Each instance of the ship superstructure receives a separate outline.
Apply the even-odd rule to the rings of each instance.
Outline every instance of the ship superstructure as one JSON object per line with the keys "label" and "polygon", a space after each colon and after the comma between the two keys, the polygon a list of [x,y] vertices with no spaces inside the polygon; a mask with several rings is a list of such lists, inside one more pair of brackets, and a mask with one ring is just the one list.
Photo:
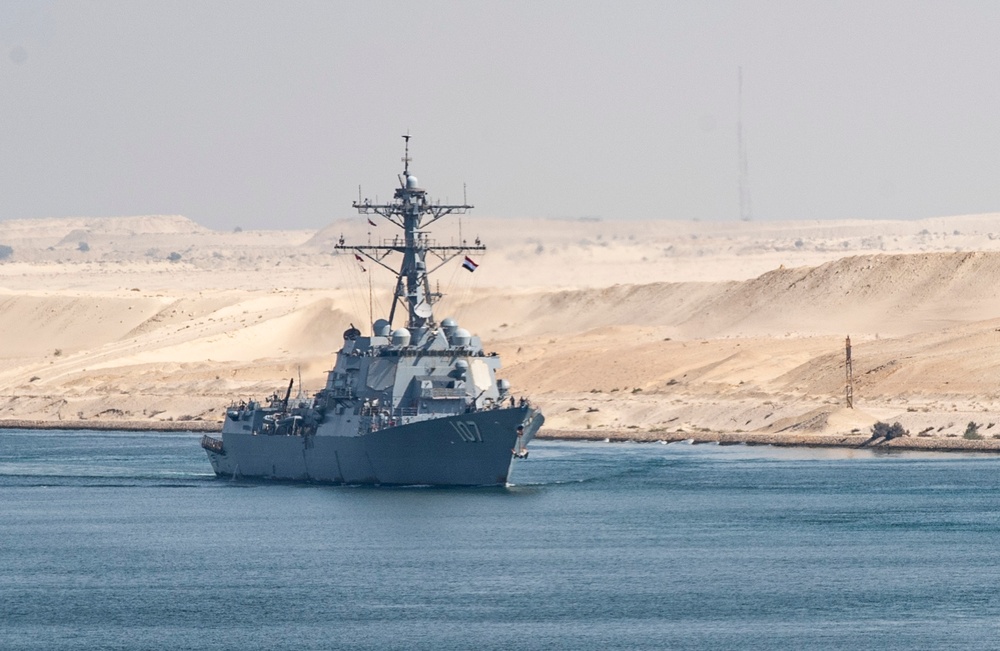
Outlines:
{"label": "ship superstructure", "polygon": [[[392,202],[382,204],[359,200],[352,205],[363,215],[378,216],[401,229],[402,235],[376,245],[348,245],[342,237],[335,249],[363,257],[397,276],[389,317],[371,323],[371,335],[365,335],[352,324],[343,334],[344,342],[324,388],[309,399],[293,399],[291,381],[282,398],[276,393],[264,403],[254,401],[235,403],[228,408],[220,439],[206,435],[202,441],[216,474],[223,476],[355,484],[506,485],[514,457],[525,458],[525,448],[545,419],[526,398],[513,396],[508,381],[497,378],[501,358],[484,350],[480,340],[449,317],[437,323],[433,309],[442,294],[431,290],[430,274],[459,256],[486,249],[482,244],[437,245],[426,228],[446,215],[466,213],[472,206],[433,203],[410,172],[409,137],[405,136],[404,168]],[[392,254],[402,257],[397,270],[386,263]],[[405,325],[393,328],[398,311],[405,313]]]}

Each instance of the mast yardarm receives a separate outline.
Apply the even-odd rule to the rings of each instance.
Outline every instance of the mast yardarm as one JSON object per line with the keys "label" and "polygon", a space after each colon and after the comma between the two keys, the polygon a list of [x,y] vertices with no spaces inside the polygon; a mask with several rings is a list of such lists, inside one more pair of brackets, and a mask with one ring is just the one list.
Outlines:
{"label": "mast yardarm", "polygon": [[[411,136],[406,133],[403,159],[404,169],[399,178],[400,186],[395,190],[393,202],[384,204],[371,203],[368,199],[351,204],[362,215],[379,215],[403,230],[402,239],[397,236],[390,240],[386,239],[377,245],[346,245],[342,239],[335,249],[352,250],[395,274],[397,278],[394,298],[388,319],[392,324],[398,304],[402,305],[407,314],[407,328],[412,329],[435,326],[433,306],[442,297],[440,293],[431,291],[429,275],[457,256],[470,251],[484,251],[486,247],[478,243],[474,245],[441,246],[428,237],[427,227],[448,214],[465,214],[473,205],[444,205],[429,201],[426,190],[419,187],[417,178],[410,173],[409,140]],[[397,271],[383,261],[392,252],[402,253],[402,260]],[[434,268],[428,268],[428,253],[434,256]]]}

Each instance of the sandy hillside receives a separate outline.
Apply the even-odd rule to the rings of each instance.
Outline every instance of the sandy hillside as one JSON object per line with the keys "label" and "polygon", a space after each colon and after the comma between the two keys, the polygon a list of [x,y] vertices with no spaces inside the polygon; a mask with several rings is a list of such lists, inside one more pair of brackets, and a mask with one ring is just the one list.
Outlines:
{"label": "sandy hillside", "polygon": [[[767,222],[585,221],[467,218],[434,234],[441,244],[480,239],[489,246],[472,275],[451,260],[434,277],[447,296],[437,316],[454,316],[504,357],[504,377],[544,407],[549,429],[672,435],[697,432],[784,432],[805,435],[865,433],[876,420],[900,421],[914,436],[960,438],[971,420],[990,438],[1000,421],[1000,214],[911,221]],[[349,322],[361,327],[387,312],[389,275],[332,248],[343,237],[354,244],[392,240],[390,226],[370,227],[363,218],[342,219],[319,231],[214,232],[178,215],[145,217],[0,221],[0,243],[13,250],[0,264],[0,419],[218,421],[230,400],[270,394],[300,375],[307,390],[319,389]],[[853,342],[856,409],[844,409],[844,339],[849,334]]]}

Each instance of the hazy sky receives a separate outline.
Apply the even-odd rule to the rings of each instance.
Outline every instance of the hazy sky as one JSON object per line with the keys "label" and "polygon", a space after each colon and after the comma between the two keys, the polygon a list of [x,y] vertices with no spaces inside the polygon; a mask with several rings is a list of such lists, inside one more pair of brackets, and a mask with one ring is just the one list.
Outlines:
{"label": "hazy sky", "polygon": [[402,132],[412,132],[413,171],[434,197],[458,202],[464,182],[480,215],[613,218],[738,219],[737,70],[744,67],[743,120],[754,218],[903,218],[1000,211],[1000,2],[830,1],[523,2],[99,1],[0,0],[0,219],[180,213],[212,228],[316,228],[349,215],[360,184],[366,197],[388,198],[401,168]]}

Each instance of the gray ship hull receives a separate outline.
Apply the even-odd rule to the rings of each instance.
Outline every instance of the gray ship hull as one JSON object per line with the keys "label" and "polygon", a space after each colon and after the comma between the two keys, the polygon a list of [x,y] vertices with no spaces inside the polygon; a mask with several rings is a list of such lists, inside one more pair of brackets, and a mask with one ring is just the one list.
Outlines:
{"label": "gray ship hull", "polygon": [[480,411],[416,422],[355,436],[309,435],[271,435],[223,430],[221,446],[212,438],[205,447],[214,470],[220,476],[341,484],[482,486],[480,485],[506,485],[512,464],[512,450],[518,445],[516,426],[525,425],[522,446],[532,439],[544,420],[542,416],[529,407]]}

